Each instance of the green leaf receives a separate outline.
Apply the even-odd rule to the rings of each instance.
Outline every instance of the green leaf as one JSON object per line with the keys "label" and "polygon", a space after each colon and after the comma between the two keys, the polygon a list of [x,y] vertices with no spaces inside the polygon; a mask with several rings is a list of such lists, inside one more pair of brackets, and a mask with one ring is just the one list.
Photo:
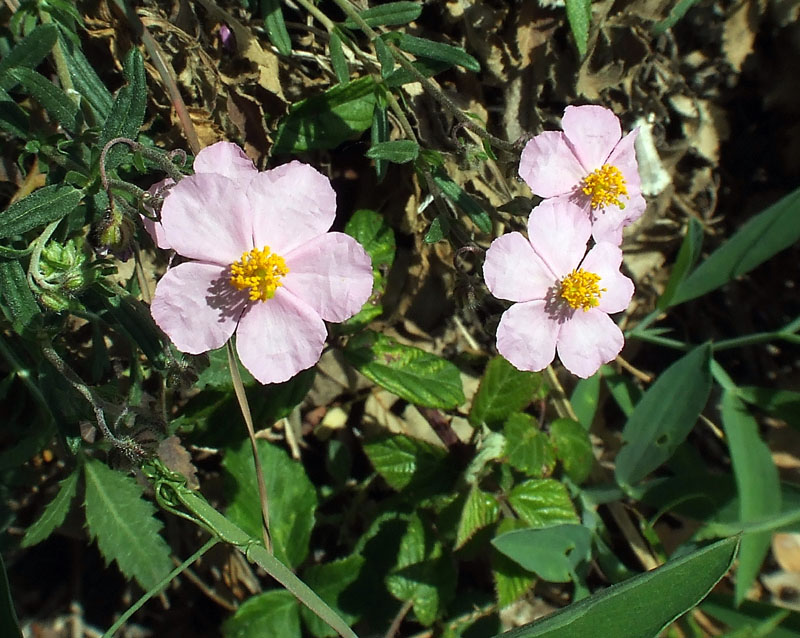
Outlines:
{"label": "green leaf", "polygon": [[[700,605],[700,610],[717,620],[735,629],[750,631],[750,633],[744,634],[742,638],[800,638],[800,615],[781,609],[770,604],[751,601],[745,601],[740,605],[736,605],[733,597],[715,593],[711,593]],[[780,619],[780,625],[771,627],[767,631],[763,631],[765,624],[773,622],[777,614]],[[789,613],[788,617],[783,618],[783,613]]]}
{"label": "green leaf", "polygon": [[100,550],[107,561],[115,560],[121,571],[129,578],[135,578],[144,590],[154,588],[171,570],[170,549],[160,534],[161,522],[154,517],[155,509],[151,503],[142,499],[142,488],[133,478],[111,469],[98,460],[89,459],[84,463],[86,520],[91,538],[96,539]]}
{"label": "green leaf", "polygon": [[393,140],[374,144],[366,151],[366,156],[372,159],[381,159],[400,164],[412,161],[417,158],[419,151],[419,146],[414,140]]}
{"label": "green leaf", "polygon": [[600,389],[602,374],[595,374],[590,377],[585,379],[580,379],[576,385],[570,398],[570,401],[576,414],[578,420],[583,427],[588,431],[591,427],[598,406]]}
{"label": "green leaf", "polygon": [[728,571],[736,554],[737,538],[732,538],[721,541],[669,562],[655,570],[644,573],[559,610],[536,622],[502,634],[503,638],[574,638],[590,636],[618,636],[628,638],[654,638],[666,626],[696,605]]}
{"label": "green leaf", "polygon": [[748,221],[724,244],[714,252],[680,284],[671,305],[676,305],[703,295],[748,272],[774,255],[795,243],[800,237],[800,189],[797,189]]}
{"label": "green leaf", "polygon": [[343,84],[336,85],[321,95],[308,98],[292,105],[288,113],[281,121],[277,129],[272,152],[276,154],[298,152],[319,149],[331,149],[365,131],[371,126],[376,99],[374,80],[368,76]]}
{"label": "green leaf", "polygon": [[38,101],[54,122],[59,124],[68,131],[74,131],[75,119],[78,107],[76,103],[71,99],[59,88],[38,73],[25,67],[19,67],[9,71],[9,75],[16,79],[31,96]]}
{"label": "green leaf", "polygon": [[60,488],[55,498],[48,504],[40,517],[27,530],[21,542],[21,547],[29,547],[35,545],[49,537],[52,532],[63,523],[76,492],[79,473],[75,471],[59,483]]}
{"label": "green leaf", "polygon": [[487,234],[491,232],[491,219],[488,214],[476,201],[451,179],[438,169],[433,175],[433,181],[441,190],[444,195],[459,207],[462,211],[466,213],[479,230]]}
{"label": "green leaf", "polygon": [[[734,392],[725,390],[722,395],[721,406],[722,421],[728,442],[739,498],[739,508],[740,520],[745,522],[781,512],[781,494],[779,477],[769,449],[760,437],[757,423]],[[752,583],[758,574],[771,542],[771,532],[745,534],[742,538],[735,590],[737,604],[743,601]]]}
{"label": "green leaf", "polygon": [[[397,1],[388,3],[367,9],[363,11],[359,12],[360,17],[371,27],[380,26],[394,26],[406,24],[418,18],[422,10],[422,3],[410,1]],[[354,29],[359,27],[352,19],[348,18],[344,23],[346,27]]]}
{"label": "green leaf", "polygon": [[614,372],[610,366],[603,366],[602,371],[604,381],[609,391],[622,412],[626,417],[630,417],[639,401],[643,393],[634,383],[629,375],[625,375]]}
{"label": "green leaf", "polygon": [[464,504],[458,525],[455,547],[457,549],[469,540],[479,530],[495,522],[498,518],[500,509],[496,498],[491,494],[481,491],[477,486],[473,485]]}
{"label": "green leaf", "polygon": [[437,356],[414,347],[402,345],[390,337],[371,331],[367,331],[350,339],[344,351],[345,357],[360,372],[377,384],[414,404],[429,407],[448,409],[458,406],[465,401],[459,369],[451,363]]}
{"label": "green leaf", "polygon": [[113,103],[113,97],[88,61],[78,45],[60,35],[59,44],[63,52],[65,62],[75,89],[81,94],[82,99],[88,103],[93,110],[98,122],[104,122],[111,111]]}
{"label": "green leaf", "polygon": [[12,99],[1,87],[0,90],[0,128],[6,131],[17,138],[28,139],[29,135],[30,122],[30,118],[26,112],[17,104]]}
{"label": "green leaf", "polygon": [[267,35],[270,41],[278,50],[281,55],[290,56],[292,52],[291,40],[286,27],[281,8],[280,0],[261,0],[261,10]]}
{"label": "green leaf", "polygon": [[644,395],[625,425],[623,437],[627,443],[617,456],[615,474],[619,486],[629,487],[637,483],[671,457],[677,447],[689,434],[706,403],[711,389],[711,345],[705,344],[695,348],[665,370]]}
{"label": "green leaf", "polygon": [[[385,101],[379,96],[376,100],[370,132],[370,140],[373,145],[389,140],[389,123]],[[377,178],[380,183],[384,179],[389,164],[383,160],[377,159],[374,164]]]}
{"label": "green leaf", "polygon": [[404,33],[391,33],[383,37],[395,42],[400,49],[419,57],[427,58],[451,65],[458,65],[476,73],[480,71],[480,64],[476,59],[461,48],[450,45],[421,38]]}
{"label": "green leaf", "polygon": [[508,501],[522,520],[532,527],[541,528],[561,524],[577,524],[579,521],[565,486],[561,483],[552,479],[530,479],[519,484],[512,489],[508,496]]}
{"label": "green leaf", "polygon": [[40,25],[30,33],[9,52],[0,59],[0,88],[7,89],[13,86],[17,80],[9,74],[9,70],[21,67],[34,68],[50,53],[58,37],[58,29],[53,25]]}
{"label": "green leaf", "polygon": [[424,238],[424,242],[429,244],[441,241],[449,232],[449,224],[447,218],[441,215],[437,215],[432,222]]}
{"label": "green leaf", "polygon": [[585,56],[587,50],[588,38],[591,21],[591,0],[565,0],[567,17],[572,32],[575,39],[578,50],[581,57]]}
{"label": "green leaf", "polygon": [[0,216],[0,239],[21,234],[27,231],[50,223],[60,219],[68,214],[77,207],[83,195],[82,191],[66,185],[50,185],[36,190],[31,194],[8,207]]}
{"label": "green leaf", "polygon": [[679,0],[672,8],[669,15],[663,20],[653,25],[652,30],[653,35],[656,36],[660,35],[670,28],[675,25],[698,0]]}
{"label": "green leaf", "polygon": [[20,629],[16,613],[11,595],[10,585],[8,579],[4,562],[0,554],[0,634],[6,638],[22,638],[23,635]]}
{"label": "green leaf", "polygon": [[786,422],[796,428],[800,428],[800,393],[792,391],[772,388],[749,386],[739,386],[737,390],[737,396],[746,402],[756,406],[767,413]]}
{"label": "green leaf", "polygon": [[535,573],[544,580],[551,582],[568,582],[573,579],[578,563],[591,559],[591,533],[589,529],[581,525],[564,524],[540,529],[524,529],[507,532],[492,539],[491,543],[499,551],[526,569]]}
{"label": "green leaf", "polygon": [[345,84],[349,81],[350,75],[346,57],[344,53],[341,38],[335,30],[330,35],[329,45],[331,62],[339,83]]}
{"label": "green leaf", "polygon": [[375,273],[387,272],[394,260],[396,249],[395,237],[392,229],[385,221],[383,216],[375,211],[367,209],[360,209],[355,212],[345,226],[345,232],[359,242],[369,255],[372,261],[372,266]]}
{"label": "green leaf", "polygon": [[18,261],[12,261],[0,260],[0,300],[16,333],[21,334],[32,325],[33,319],[42,313],[31,291],[27,281],[25,272]]}
{"label": "green leaf", "polygon": [[550,424],[550,435],[556,456],[563,466],[566,473],[574,483],[581,484],[589,477],[594,463],[594,458],[591,441],[586,430],[580,423],[566,418],[558,418]]}
{"label": "green leaf", "polygon": [[392,53],[382,38],[376,36],[372,41],[376,51],[376,55],[381,65],[381,77],[385,79],[389,77],[394,70],[395,66],[395,60]]}
{"label": "green leaf", "polygon": [[400,491],[408,488],[409,492],[418,492],[432,487],[441,490],[446,489],[448,484],[452,482],[454,471],[448,460],[446,450],[420,440],[400,435],[394,435],[364,444],[364,451],[375,469],[393,489]]}
{"label": "green leaf", "polygon": [[252,597],[245,601],[230,618],[225,621],[222,627],[223,638],[261,638],[272,636],[283,638],[301,638],[299,603],[289,591],[280,589],[270,590]]}
{"label": "green leaf", "polygon": [[521,411],[529,405],[533,399],[535,391],[541,386],[541,374],[519,371],[503,358],[498,355],[488,363],[468,416],[471,424],[476,427],[484,423],[491,427],[499,427],[512,413]]}
{"label": "green leaf", "polygon": [[[258,451],[262,466],[266,486],[270,523],[270,531],[276,558],[291,567],[297,567],[308,555],[310,535],[314,525],[317,502],[316,492],[302,465],[290,459],[286,452],[264,440],[257,440]],[[226,449],[223,465],[232,480],[225,483],[230,500],[226,515],[253,538],[262,538],[262,521],[260,500],[250,444],[245,440],[237,449]]]}
{"label": "green leaf", "polygon": [[[344,621],[351,625],[359,619],[359,615],[343,611],[340,601],[343,592],[353,583],[357,580],[365,561],[362,556],[354,554],[346,558],[321,565],[311,565],[303,574],[303,579],[306,584],[342,617]],[[304,606],[300,611],[303,620],[311,633],[317,638],[325,638],[336,636],[336,632],[309,609]]]}
{"label": "green leaf", "polygon": [[[525,569],[519,564],[493,548],[491,554],[492,575],[494,582],[498,608],[502,608],[514,602],[529,590],[535,581],[535,574]],[[498,535],[518,529],[527,529],[526,524],[522,520],[506,518],[500,521],[497,530]]]}
{"label": "green leaf", "polygon": [[504,434],[506,438],[506,444],[505,451],[510,465],[530,476],[538,478],[549,476],[555,468],[556,460],[555,452],[547,436],[539,430],[539,425],[529,414],[515,413],[510,416],[504,426]]}
{"label": "green leaf", "polygon": [[679,287],[696,263],[700,256],[703,238],[703,226],[696,218],[690,218],[686,234],[680,248],[668,282],[657,303],[657,308],[663,310],[669,307]]}

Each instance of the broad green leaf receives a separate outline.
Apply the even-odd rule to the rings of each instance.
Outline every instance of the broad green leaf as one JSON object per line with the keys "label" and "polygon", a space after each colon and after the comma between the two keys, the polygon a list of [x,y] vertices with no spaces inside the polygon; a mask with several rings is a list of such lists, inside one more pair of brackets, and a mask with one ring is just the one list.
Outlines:
{"label": "broad green leaf", "polygon": [[524,529],[512,531],[496,536],[491,542],[496,549],[528,570],[534,572],[541,578],[550,582],[568,582],[573,579],[575,570],[579,563],[591,559],[591,531],[582,525],[564,524],[541,529]]}
{"label": "broad green leaf", "polygon": [[708,343],[695,348],[665,370],[643,396],[625,425],[623,437],[627,443],[617,456],[615,474],[618,484],[626,488],[634,485],[670,458],[677,447],[689,434],[706,403],[711,389],[711,374],[710,370],[711,348]]}
{"label": "broad green leaf", "polygon": [[272,152],[276,154],[334,148],[343,142],[359,135],[371,126],[376,101],[374,80],[368,76],[343,84],[336,85],[324,93],[293,104],[288,113],[281,121],[277,129]]}
{"label": "broad green leaf", "polygon": [[700,256],[703,238],[703,226],[696,218],[690,218],[686,234],[680,248],[669,279],[662,295],[658,298],[657,308],[662,310],[669,307],[679,287],[696,263]]}
{"label": "broad green leaf", "polygon": [[[370,8],[363,11],[359,12],[360,17],[371,27],[380,26],[394,26],[406,24],[416,19],[421,14],[422,8],[422,3],[410,1],[399,1],[397,2],[392,2]],[[353,29],[359,27],[352,19],[348,18],[344,23],[346,27]]]}
{"label": "broad green leaf", "polygon": [[223,638],[263,638],[273,636],[283,638],[301,638],[299,603],[289,591],[281,589],[273,589],[251,597],[242,604],[231,617],[226,620],[222,627]]}
{"label": "broad green leaf", "polygon": [[360,372],[374,382],[400,397],[420,406],[450,409],[462,404],[465,400],[459,369],[447,360],[414,347],[402,345],[390,337],[371,331],[367,331],[350,339],[344,351],[345,357]]}
{"label": "broad green leaf", "polygon": [[384,37],[394,42],[401,49],[416,56],[427,58],[448,64],[461,66],[476,73],[480,71],[480,63],[462,48],[410,35],[406,33],[391,33]]}
{"label": "broad green leaf", "polygon": [[341,38],[335,30],[330,35],[329,45],[331,62],[338,81],[340,83],[344,84],[348,82],[350,78],[349,68],[347,62],[344,52]]}
{"label": "broad green leaf", "polygon": [[585,56],[587,51],[588,38],[591,21],[591,0],[565,0],[567,17],[572,32],[575,39],[577,48],[581,57]]}
{"label": "broad green leaf", "polygon": [[364,451],[375,469],[391,487],[399,491],[407,488],[417,494],[422,490],[431,489],[445,490],[452,481],[454,471],[445,450],[422,441],[401,435],[394,435],[364,444]]}
{"label": "broad green leaf", "polygon": [[[257,440],[258,450],[265,479],[270,523],[270,533],[276,558],[290,567],[297,567],[308,555],[310,535],[314,525],[317,502],[316,492],[302,465],[290,459],[286,452],[264,440]],[[226,483],[226,490],[229,494],[227,516],[253,538],[262,538],[262,521],[260,501],[250,444],[245,440],[237,449],[226,449],[223,465],[232,480]]]}
{"label": "broad green leaf", "polygon": [[[328,563],[311,566],[303,572],[303,581],[330,606],[350,625],[354,624],[359,618],[359,614],[349,613],[343,610],[340,601],[341,596],[347,587],[357,580],[366,560],[362,556],[354,554],[346,558]],[[335,631],[308,608],[303,606],[300,611],[302,619],[312,634],[317,638],[326,638],[337,635]]]}
{"label": "broad green leaf", "polygon": [[529,415],[521,413],[515,413],[508,418],[504,426],[503,432],[506,439],[505,452],[510,465],[532,477],[539,478],[550,476],[555,468],[556,460],[555,452],[550,440],[539,428],[539,424]]}
{"label": "broad green leaf", "polygon": [[588,636],[617,636],[627,638],[654,638],[666,626],[698,604],[729,570],[735,556],[738,539],[731,538],[713,544],[672,561],[655,570],[644,573],[559,610],[534,623],[500,634],[504,638],[584,638]]}
{"label": "broad green leaf", "polygon": [[25,90],[29,94],[39,103],[52,119],[54,123],[58,124],[68,131],[74,131],[75,119],[78,107],[76,103],[71,99],[59,88],[35,71],[24,67],[19,67],[9,71],[9,75],[16,79]]}
{"label": "broad green leaf", "polygon": [[97,540],[98,546],[106,561],[116,561],[121,571],[129,578],[135,578],[144,590],[154,588],[171,570],[170,549],[160,534],[162,523],[154,517],[155,509],[152,504],[142,498],[142,487],[131,477],[111,469],[98,460],[89,459],[84,463],[86,520],[91,538]]}
{"label": "broad green leaf", "polygon": [[579,380],[575,387],[571,396],[570,401],[576,414],[578,420],[583,427],[588,431],[591,427],[598,406],[599,396],[602,374],[597,373],[586,379]]}
{"label": "broad green leaf", "polygon": [[552,479],[532,479],[523,482],[514,487],[508,495],[508,501],[520,518],[533,528],[541,528],[561,524],[577,524],[579,521],[566,488],[562,483]]}
{"label": "broad green leaf", "polygon": [[[739,496],[739,512],[741,521],[745,522],[781,512],[781,494],[778,473],[769,449],[759,435],[757,423],[734,393],[726,390],[723,394],[721,404],[722,423],[726,434]],[[746,596],[751,584],[758,574],[771,542],[771,532],[744,534],[741,544],[735,590],[737,603],[741,602]]]}
{"label": "broad green leaf", "polygon": [[36,28],[21,41],[9,52],[0,59],[0,88],[7,89],[14,85],[17,80],[8,73],[11,69],[22,67],[33,69],[50,53],[58,37],[58,29],[53,25],[42,25]]}
{"label": "broad green leaf", "polygon": [[381,159],[400,164],[412,161],[417,158],[419,151],[419,146],[414,140],[393,140],[374,144],[366,151],[366,156],[373,159]]}
{"label": "broad green leaf", "polygon": [[444,195],[459,207],[462,211],[466,213],[478,229],[485,233],[491,233],[491,219],[486,211],[465,191],[449,177],[440,170],[433,172],[433,181],[441,190]]}
{"label": "broad green leaf", "polygon": [[80,47],[68,39],[59,35],[59,44],[64,55],[64,59],[75,89],[92,108],[97,122],[104,122],[110,113],[113,103],[113,97],[86,58]]}
{"label": "broad green leaf", "polygon": [[[514,602],[527,592],[535,581],[535,574],[527,570],[517,563],[493,548],[491,552],[491,566],[498,608],[502,608]],[[501,520],[497,528],[497,535],[520,529],[528,529],[523,520],[506,518]]]}
{"label": "broad green leaf", "polygon": [[0,634],[6,638],[22,638],[23,635],[20,629],[11,594],[10,585],[8,579],[4,562],[0,554]]}
{"label": "broad green leaf", "polygon": [[800,237],[800,189],[797,189],[748,221],[725,243],[700,264],[679,286],[671,305],[676,305],[705,294],[748,272],[774,255],[795,243]]}
{"label": "broad green leaf", "polygon": [[21,542],[21,547],[30,547],[46,539],[57,527],[61,525],[70,509],[71,504],[76,492],[79,473],[75,471],[59,483],[60,489],[55,497],[45,508],[42,514],[27,530]]}
{"label": "broad green leaf", "polygon": [[777,418],[784,420],[795,428],[800,428],[800,392],[771,388],[751,386],[739,386],[737,390],[737,396],[746,402],[756,406],[760,409]]}
{"label": "broad green leaf", "polygon": [[482,491],[477,486],[473,485],[464,504],[458,525],[455,549],[459,548],[471,538],[479,530],[495,522],[499,515],[500,508],[496,498],[491,494]]}
{"label": "broad green leaf", "polygon": [[370,256],[374,272],[385,273],[391,266],[394,260],[396,248],[395,238],[393,230],[385,221],[383,216],[375,211],[367,209],[356,210],[345,227],[345,232],[359,242]]}
{"label": "broad green leaf", "polygon": [[566,418],[558,418],[550,424],[550,437],[556,456],[563,466],[564,470],[571,480],[577,484],[583,483],[590,475],[594,462],[593,448],[587,432],[580,423]]}
{"label": "broad green leaf", "polygon": [[62,185],[50,185],[36,190],[31,194],[8,207],[4,212],[0,213],[0,239],[20,234],[32,229],[40,227],[62,218],[72,211],[79,203],[82,197],[82,192],[70,186]]}
{"label": "broad green leaf", "polygon": [[471,424],[476,427],[483,423],[491,427],[499,427],[513,413],[522,410],[530,404],[533,399],[535,391],[541,386],[541,374],[516,370],[505,358],[498,356],[489,361],[475,397],[468,417]]}
{"label": "broad green leaf", "polygon": [[292,52],[291,40],[287,30],[282,12],[280,0],[261,0],[261,11],[268,37],[270,41],[278,50],[281,55],[290,56]]}
{"label": "broad green leaf", "polygon": [[16,333],[22,334],[31,324],[35,317],[39,315],[41,311],[29,287],[25,272],[18,261],[0,260],[0,301]]}

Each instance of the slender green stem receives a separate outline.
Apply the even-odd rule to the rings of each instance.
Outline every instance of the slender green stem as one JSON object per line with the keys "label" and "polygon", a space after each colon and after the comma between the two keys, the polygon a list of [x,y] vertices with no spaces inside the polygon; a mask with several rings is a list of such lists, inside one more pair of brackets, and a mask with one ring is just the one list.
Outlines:
{"label": "slender green stem", "polygon": [[626,336],[629,339],[635,339],[683,351],[688,351],[692,346],[680,341],[646,333],[639,333],[635,331]]}
{"label": "slender green stem", "polygon": [[103,635],[102,638],[111,638],[125,623],[138,610],[151,598],[163,589],[171,581],[201,557],[214,546],[219,542],[217,538],[211,538],[200,548],[182,563],[174,569],[155,586],[146,592],[125,612],[120,617]]}
{"label": "slender green stem", "polygon": [[712,347],[715,352],[733,348],[748,346],[781,339],[783,335],[783,331],[765,332],[742,336],[724,340],[712,344]]}
{"label": "slender green stem", "polygon": [[316,19],[324,26],[329,33],[332,32],[335,27],[334,22],[318,9],[313,3],[308,0],[294,0],[304,8]]}

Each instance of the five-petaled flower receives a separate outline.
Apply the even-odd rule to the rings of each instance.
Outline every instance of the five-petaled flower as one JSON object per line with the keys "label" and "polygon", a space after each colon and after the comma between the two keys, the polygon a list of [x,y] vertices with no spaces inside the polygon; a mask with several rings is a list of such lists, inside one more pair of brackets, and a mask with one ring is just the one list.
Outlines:
{"label": "five-petaled flower", "polygon": [[630,302],[634,290],[632,281],[620,272],[622,253],[619,247],[609,242],[598,242],[587,254],[586,249],[591,233],[591,223],[584,210],[564,199],[549,199],[534,208],[528,220],[528,238],[517,232],[508,233],[494,240],[487,252],[483,270],[487,286],[494,296],[515,302],[502,316],[497,331],[497,348],[500,354],[520,370],[539,371],[551,363],[557,350],[560,360],[568,370],[580,377],[590,377],[603,364],[613,359],[621,351],[624,341],[621,331],[608,314],[623,311]]}
{"label": "five-petaled flower", "polygon": [[535,194],[545,198],[565,198],[582,208],[593,222],[592,235],[597,242],[606,241],[620,245],[622,238],[622,228],[641,216],[645,208],[645,201],[642,195],[634,144],[638,129],[622,137],[620,122],[613,112],[601,106],[567,106],[562,119],[562,132],[550,131],[539,134],[528,141],[521,155],[519,173]]}
{"label": "five-petaled flower", "polygon": [[260,173],[237,145],[221,142],[204,149],[195,159],[195,173],[172,186],[162,205],[159,245],[168,246],[189,260],[168,270],[157,286],[150,310],[156,322],[180,351],[196,354],[218,348],[236,333],[236,348],[242,364],[262,383],[282,382],[318,362],[327,334],[324,321],[341,322],[358,312],[371,294],[373,278],[370,258],[360,244],[344,233],[328,232],[335,218],[336,196],[327,178],[310,166],[295,161]]}

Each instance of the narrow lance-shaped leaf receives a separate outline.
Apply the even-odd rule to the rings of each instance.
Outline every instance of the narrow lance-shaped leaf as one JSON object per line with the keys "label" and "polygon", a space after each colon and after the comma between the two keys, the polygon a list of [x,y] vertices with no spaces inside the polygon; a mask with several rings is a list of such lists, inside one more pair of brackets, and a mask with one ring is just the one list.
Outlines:
{"label": "narrow lance-shaped leaf", "polygon": [[400,49],[412,54],[449,64],[458,65],[474,72],[480,72],[480,64],[476,59],[461,48],[443,43],[421,38],[404,33],[390,33],[383,37],[395,42]]}
{"label": "narrow lance-shaped leaf", "polygon": [[565,0],[567,16],[579,53],[583,57],[587,51],[588,38],[591,19],[591,0]]}
{"label": "narrow lance-shaped leaf", "polygon": [[0,239],[18,235],[35,228],[44,226],[65,216],[77,207],[82,197],[82,191],[66,185],[50,185],[39,189],[26,197],[14,203],[5,211],[0,214]]}
{"label": "narrow lance-shaped leaf", "polygon": [[261,9],[265,27],[269,40],[278,50],[281,55],[287,56],[291,55],[292,51],[291,40],[287,30],[282,11],[280,0],[261,0]]}
{"label": "narrow lance-shaped leaf", "polygon": [[443,194],[460,208],[464,212],[466,213],[478,229],[486,233],[491,232],[491,219],[486,211],[467,193],[457,184],[440,170],[434,173],[433,178],[434,183],[440,188]]}
{"label": "narrow lance-shaped leaf", "polygon": [[686,234],[679,251],[669,279],[657,304],[658,309],[665,309],[670,306],[678,288],[685,279],[690,269],[693,268],[699,257],[702,248],[703,230],[702,224],[696,218],[690,218]]}
{"label": "narrow lance-shaped leaf", "polygon": [[30,547],[46,539],[64,521],[76,492],[79,473],[75,471],[60,483],[60,488],[55,498],[48,504],[40,517],[28,529],[21,542],[21,547]]}
{"label": "narrow lance-shaped leaf", "polygon": [[349,70],[346,58],[344,52],[341,38],[337,32],[333,31],[330,36],[329,42],[331,62],[338,81],[343,84],[348,82],[350,78]]}
{"label": "narrow lance-shaped leaf", "polygon": [[11,70],[9,74],[18,80],[22,86],[42,107],[48,114],[54,122],[59,124],[68,131],[74,131],[75,118],[77,111],[77,104],[71,99],[59,88],[35,71],[24,67],[19,67]]}
{"label": "narrow lance-shaped leaf", "polygon": [[373,144],[366,154],[366,156],[373,159],[382,159],[396,163],[405,163],[415,160],[419,153],[419,146],[414,140],[394,140]]}
{"label": "narrow lance-shaped leaf", "polygon": [[[418,18],[422,10],[422,3],[410,1],[397,1],[369,8],[359,13],[360,17],[371,27],[380,26],[394,26],[406,24]],[[350,17],[344,23],[346,27],[353,29],[359,27]]]}
{"label": "narrow lance-shaped leaf", "polygon": [[37,27],[32,31],[9,52],[0,59],[0,88],[7,89],[15,85],[18,80],[7,72],[11,69],[19,67],[33,68],[37,66],[52,49],[57,39],[58,29],[53,24],[45,24]]}
{"label": "narrow lance-shaped leaf", "polygon": [[9,313],[13,328],[18,334],[22,334],[31,324],[35,317],[39,315],[41,311],[30,289],[24,270],[18,261],[12,261],[0,260],[0,300]]}

